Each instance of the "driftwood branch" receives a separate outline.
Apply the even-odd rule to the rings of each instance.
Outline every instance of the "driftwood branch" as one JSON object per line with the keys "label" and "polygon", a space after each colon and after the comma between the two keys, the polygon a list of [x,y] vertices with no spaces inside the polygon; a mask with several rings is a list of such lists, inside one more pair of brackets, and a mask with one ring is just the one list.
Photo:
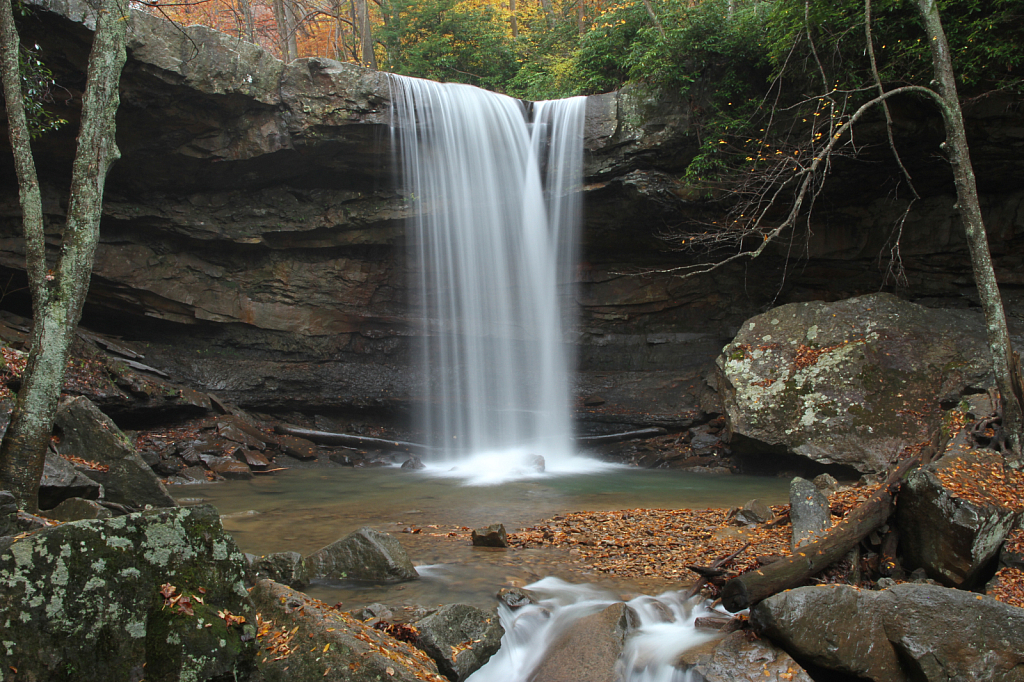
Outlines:
{"label": "driftwood branch", "polygon": [[277,433],[299,437],[319,444],[330,445],[335,445],[374,450],[389,450],[423,454],[437,451],[435,449],[425,445],[401,441],[338,433],[320,431],[282,424],[275,427]]}
{"label": "driftwood branch", "polygon": [[853,511],[827,534],[816,541],[804,545],[791,556],[758,569],[749,571],[727,582],[722,590],[723,606],[732,613],[749,607],[778,592],[798,586],[844,556],[864,538],[887,521],[894,508],[894,499],[903,478],[908,471],[919,464],[919,457],[915,456],[900,463],[877,492]]}
{"label": "driftwood branch", "polygon": [[725,573],[719,569],[735,558],[752,544],[748,542],[735,552],[727,556],[717,560],[709,567],[703,567],[687,565],[687,569],[699,574],[701,577],[691,588],[686,595],[686,599],[693,597],[709,582],[709,576],[717,572],[721,575]]}
{"label": "driftwood branch", "polygon": [[[439,449],[422,444],[332,432],[321,431],[283,424],[275,426],[276,433],[300,437],[319,444],[334,445],[373,450],[388,450],[422,454],[427,454],[440,451]],[[658,427],[653,427],[638,430],[594,436],[580,437],[575,440],[579,444],[593,445],[617,442],[639,438],[647,438],[667,434],[666,429]]]}
{"label": "driftwood branch", "polygon": [[667,434],[667,430],[660,427],[652,427],[637,430],[601,435],[576,437],[575,442],[582,445],[594,445],[618,442],[635,439],[649,438]]}

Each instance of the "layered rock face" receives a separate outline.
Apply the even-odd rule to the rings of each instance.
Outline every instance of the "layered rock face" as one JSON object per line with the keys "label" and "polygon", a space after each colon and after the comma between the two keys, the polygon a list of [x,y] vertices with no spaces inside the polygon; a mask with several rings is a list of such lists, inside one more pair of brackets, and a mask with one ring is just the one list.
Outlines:
{"label": "layered rock face", "polygon": [[[322,407],[401,410],[418,400],[415,337],[420,333],[417,280],[403,228],[410,206],[396,188],[387,75],[324,59],[302,59],[286,65],[254,46],[201,27],[177,28],[154,16],[133,11],[129,58],[122,80],[117,140],[123,155],[108,178],[101,239],[84,324],[123,335],[144,347],[148,362],[232,401],[261,410]],[[679,179],[697,146],[689,104],[636,89],[592,98],[588,101],[586,218],[574,298],[578,318],[569,339],[581,368],[578,395],[601,394],[606,403],[580,413],[595,421],[669,421],[699,414],[703,368],[735,334],[743,320],[775,303],[836,298],[878,290],[885,274],[876,259],[888,253],[893,227],[904,206],[890,197],[884,152],[843,167],[821,197],[812,232],[750,264],[738,264],[699,278],[679,279],[668,271],[691,256],[667,252],[658,234],[690,218],[715,216],[716,204],[693,196]],[[901,229],[902,258],[908,277],[904,295],[938,305],[968,306],[975,299],[963,242],[956,220],[948,168],[931,158],[942,136],[927,112],[896,111],[909,165],[923,198]],[[89,37],[87,16],[75,1],[38,0],[20,27],[59,80],[58,109],[72,123],[36,143],[47,219],[55,234],[62,224]],[[1022,193],[1014,179],[1024,176],[1020,116],[1009,104],[988,100],[974,109],[972,149],[986,205],[999,276],[1005,284],[1022,284]],[[6,150],[0,162],[0,272],[13,292],[23,283],[23,252],[13,171]],[[25,298],[12,293],[3,303],[25,313]]]}

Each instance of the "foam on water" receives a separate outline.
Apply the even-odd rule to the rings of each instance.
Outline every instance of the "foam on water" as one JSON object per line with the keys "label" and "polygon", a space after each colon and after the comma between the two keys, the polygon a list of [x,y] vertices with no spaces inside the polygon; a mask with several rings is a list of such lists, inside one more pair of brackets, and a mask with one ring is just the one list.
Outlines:
{"label": "foam on water", "polygon": [[[469,682],[527,682],[546,655],[548,646],[576,620],[598,612],[623,599],[593,585],[579,585],[548,577],[526,587],[540,597],[536,603],[513,610],[501,603],[498,614],[505,631],[500,650],[480,669],[469,678]],[[640,625],[628,638],[619,664],[624,682],[687,682],[689,674],[673,665],[683,651],[714,639],[716,635],[698,631],[693,624],[697,617],[713,613],[702,603],[685,600],[683,592],[667,592],[656,597],[640,596],[626,602],[639,615]]]}

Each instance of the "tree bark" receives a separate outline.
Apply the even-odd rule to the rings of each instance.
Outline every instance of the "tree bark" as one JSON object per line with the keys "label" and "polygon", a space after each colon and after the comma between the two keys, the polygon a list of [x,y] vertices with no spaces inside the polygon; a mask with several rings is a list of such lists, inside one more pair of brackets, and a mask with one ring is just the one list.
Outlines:
{"label": "tree bark", "polygon": [[60,253],[53,274],[47,272],[39,188],[28,144],[16,58],[19,41],[8,1],[0,3],[0,25],[3,31],[3,72],[5,92],[21,196],[27,248],[26,265],[33,304],[34,321],[30,354],[8,430],[0,447],[0,478],[16,497],[21,508],[34,513],[38,508],[38,490],[67,360],[88,287],[99,230],[104,184],[109,167],[120,156],[115,139],[115,117],[119,102],[118,84],[126,56],[126,42],[129,8],[115,0],[97,0],[92,6],[97,16],[83,99],[81,123],[73,167],[69,205]]}
{"label": "tree bark", "polygon": [[509,0],[510,22],[511,34],[513,39],[518,38],[518,28],[516,12],[516,0]]}
{"label": "tree bark", "polygon": [[282,54],[282,61],[289,63],[297,58],[297,29],[294,12],[291,0],[274,0],[273,6],[277,28],[279,48]]}
{"label": "tree bark", "polygon": [[[653,23],[659,33],[660,37],[664,40],[666,36],[665,32],[658,17],[653,8],[649,0],[643,0],[644,7]],[[730,7],[730,17],[732,12]]]}
{"label": "tree bark", "polygon": [[875,529],[884,524],[893,511],[895,495],[906,473],[920,462],[916,456],[902,462],[877,492],[853,511],[826,535],[815,541],[802,546],[791,556],[758,569],[749,571],[727,582],[722,590],[722,603],[729,611],[735,612],[751,606],[774,594],[800,585],[809,578],[840,559]]}
{"label": "tree bark", "polygon": [[1014,390],[1021,378],[1014,375],[1014,363],[1012,347],[998,283],[996,279],[979,202],[975,177],[972,166],[949,47],[941,22],[938,5],[934,0],[917,0],[918,10],[924,22],[933,59],[933,68],[948,140],[943,145],[953,170],[957,196],[957,205],[967,238],[974,276],[985,318],[994,372],[1002,403],[1003,423],[1011,449],[1018,458],[1022,455],[1023,408]]}
{"label": "tree bark", "polygon": [[372,69],[377,70],[378,67],[375,55],[374,44],[367,0],[356,0],[358,14],[362,65]]}
{"label": "tree bark", "polygon": [[256,43],[255,34],[255,23],[250,0],[238,0],[238,6],[242,16],[243,25],[242,26],[242,37],[249,42],[254,44]]}
{"label": "tree bark", "polygon": [[280,424],[274,428],[278,433],[303,438],[316,443],[374,450],[394,450],[422,454],[436,452],[434,448],[421,444],[392,440],[346,434],[321,431]]}

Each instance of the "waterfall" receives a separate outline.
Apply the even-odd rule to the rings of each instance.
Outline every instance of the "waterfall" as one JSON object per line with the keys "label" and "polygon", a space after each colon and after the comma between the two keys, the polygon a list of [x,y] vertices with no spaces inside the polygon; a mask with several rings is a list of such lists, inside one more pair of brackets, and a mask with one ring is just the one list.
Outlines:
{"label": "waterfall", "polygon": [[421,299],[425,329],[422,356],[427,378],[422,423],[430,442],[458,461],[473,454],[476,473],[527,469],[539,454],[550,471],[573,459],[568,345],[564,338],[567,322],[562,300],[571,296],[571,275],[579,216],[585,97],[529,104],[470,86],[392,76],[393,131],[401,151],[400,166],[405,195],[416,211],[408,234],[416,255],[417,277],[411,287]]}

